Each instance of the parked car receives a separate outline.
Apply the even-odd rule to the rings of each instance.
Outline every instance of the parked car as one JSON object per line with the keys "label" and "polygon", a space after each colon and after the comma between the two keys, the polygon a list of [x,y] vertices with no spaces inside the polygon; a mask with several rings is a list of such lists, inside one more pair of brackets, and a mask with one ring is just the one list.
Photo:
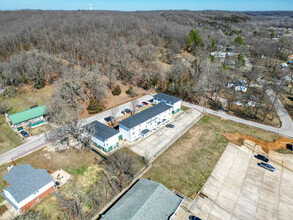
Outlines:
{"label": "parked car", "polygon": [[25,138],[29,137],[29,135],[25,130],[21,130],[20,132],[23,137]]}
{"label": "parked car", "polygon": [[146,102],[142,102],[143,105],[148,105],[148,103]]}
{"label": "parked car", "polygon": [[115,119],[114,118],[113,116],[109,116],[103,119],[107,122],[109,122]]}
{"label": "parked car", "polygon": [[172,124],[167,124],[166,127],[169,128],[173,128],[176,127]]}
{"label": "parked car", "polygon": [[262,155],[258,154],[259,155],[254,155],[254,157],[267,163],[268,161],[269,163],[269,159],[266,157]]}
{"label": "parked car", "polygon": [[147,102],[152,103],[153,103],[154,99],[151,99]]}
{"label": "parked car", "polygon": [[54,186],[56,189],[59,189],[61,184],[59,183],[61,182],[55,181]]}
{"label": "parked car", "polygon": [[130,113],[131,111],[131,110],[127,108],[124,110],[126,113]]}
{"label": "parked car", "polygon": [[121,112],[124,116],[126,113],[123,109]]}
{"label": "parked car", "polygon": [[257,165],[272,172],[276,171],[275,170],[275,168],[269,164],[262,162],[258,163],[257,164]]}
{"label": "parked car", "polygon": [[201,220],[201,219],[195,216],[191,215],[189,216],[189,220]]}

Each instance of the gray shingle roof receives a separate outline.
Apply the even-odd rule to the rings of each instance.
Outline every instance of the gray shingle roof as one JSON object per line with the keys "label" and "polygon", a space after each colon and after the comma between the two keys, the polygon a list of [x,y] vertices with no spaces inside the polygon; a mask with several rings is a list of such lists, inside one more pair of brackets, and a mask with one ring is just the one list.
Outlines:
{"label": "gray shingle roof", "polygon": [[104,141],[113,136],[119,133],[118,131],[98,121],[93,121],[93,122],[88,124],[82,127],[86,130],[99,139],[102,139]]}
{"label": "gray shingle roof", "polygon": [[42,169],[36,169],[32,167],[32,166],[28,164],[23,164],[25,165],[21,165],[13,167],[3,178],[6,182],[10,184],[5,190],[9,192],[14,198],[17,202],[20,202],[46,185],[52,181],[53,181],[53,179],[46,170]]}
{"label": "gray shingle roof", "polygon": [[116,219],[123,220],[162,220],[167,219],[175,212],[177,208],[181,203],[182,199],[173,193],[163,185],[159,183],[144,179],[140,179],[125,195],[106,212],[102,219],[103,220],[112,220]]}
{"label": "gray shingle roof", "polygon": [[173,96],[162,93],[160,93],[155,95],[154,94],[154,98],[168,101],[168,102],[175,103],[183,99]]}
{"label": "gray shingle roof", "polygon": [[171,106],[167,105],[164,103],[160,103],[143,111],[128,118],[119,122],[119,125],[122,125],[130,129],[144,122],[169,109],[172,108]]}

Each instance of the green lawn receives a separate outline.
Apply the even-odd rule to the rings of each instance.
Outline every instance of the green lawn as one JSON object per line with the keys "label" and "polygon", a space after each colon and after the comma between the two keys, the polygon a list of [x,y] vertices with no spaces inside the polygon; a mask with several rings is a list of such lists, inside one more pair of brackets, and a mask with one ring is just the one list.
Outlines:
{"label": "green lawn", "polygon": [[163,154],[153,163],[153,167],[144,175],[144,178],[152,178],[152,180],[159,182],[163,184],[170,189],[175,189],[184,194],[190,197],[194,192],[198,192],[207,179],[226,147],[228,143],[222,134],[224,132],[237,132],[249,135],[267,141],[273,141],[279,137],[276,135],[229,121],[210,115],[206,115],[184,135],[178,140]]}
{"label": "green lawn", "polygon": [[8,151],[13,148],[14,148],[22,143],[22,139],[17,133],[13,132],[9,125],[6,123],[5,118],[2,114],[0,117],[0,154],[4,154],[3,153]]}
{"label": "green lawn", "polygon": [[[33,91],[25,93],[20,93],[14,97],[7,99],[0,97],[0,102],[5,101],[9,103],[9,104],[12,108],[8,113],[10,114],[28,109],[32,106],[37,104],[40,105],[46,104],[50,99],[52,96],[53,92],[53,88],[52,86],[48,86],[44,88],[36,91]],[[2,115],[0,115],[0,154],[1,154],[10,150],[16,147],[22,143],[22,138],[16,133],[12,130],[8,124],[6,124],[5,117]]]}
{"label": "green lawn", "polygon": [[191,109],[189,107],[182,105],[181,108],[181,110],[185,111]]}

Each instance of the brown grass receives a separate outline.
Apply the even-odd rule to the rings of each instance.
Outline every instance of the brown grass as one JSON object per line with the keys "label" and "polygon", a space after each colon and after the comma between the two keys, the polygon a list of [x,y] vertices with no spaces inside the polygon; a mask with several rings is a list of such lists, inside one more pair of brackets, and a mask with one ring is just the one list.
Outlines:
{"label": "brown grass", "polygon": [[144,178],[152,178],[153,180],[161,183],[170,189],[174,189],[188,196],[190,196],[196,192],[198,192],[207,179],[226,147],[228,143],[224,136],[221,134],[224,132],[237,132],[246,134],[265,141],[273,141],[279,138],[278,136],[270,133],[226,120],[223,120],[215,116],[205,115],[203,118],[178,140],[163,154],[154,162],[152,167],[144,176]]}

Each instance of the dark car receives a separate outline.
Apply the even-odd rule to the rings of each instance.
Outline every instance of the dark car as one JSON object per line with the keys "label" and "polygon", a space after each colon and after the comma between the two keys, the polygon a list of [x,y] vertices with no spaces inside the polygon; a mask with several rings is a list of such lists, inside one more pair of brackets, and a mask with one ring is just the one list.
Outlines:
{"label": "dark car", "polygon": [[254,157],[267,163],[268,161],[269,163],[269,159],[266,157],[262,155],[258,154],[259,155],[254,155]]}
{"label": "dark car", "polygon": [[195,216],[191,215],[189,216],[189,220],[201,220],[201,219]]}
{"label": "dark car", "polygon": [[29,137],[29,135],[25,130],[21,130],[20,132],[23,137],[25,138]]}
{"label": "dark car", "polygon": [[275,170],[275,168],[269,164],[262,162],[261,163],[257,163],[257,165],[272,172],[276,171]]}
{"label": "dark car", "polygon": [[166,127],[169,128],[173,128],[176,127],[172,124],[167,124]]}
{"label": "dark car", "polygon": [[146,102],[142,102],[143,105],[148,105],[148,103]]}
{"label": "dark car", "polygon": [[131,111],[131,110],[127,108],[124,110],[126,113],[130,113]]}
{"label": "dark car", "polygon": [[121,112],[124,116],[126,113],[125,111],[121,111]]}
{"label": "dark car", "polygon": [[113,116],[109,116],[103,119],[107,122],[109,122],[115,119],[114,118]]}
{"label": "dark car", "polygon": [[54,184],[55,188],[59,189],[61,184],[59,184],[61,183],[57,181],[56,180]]}

